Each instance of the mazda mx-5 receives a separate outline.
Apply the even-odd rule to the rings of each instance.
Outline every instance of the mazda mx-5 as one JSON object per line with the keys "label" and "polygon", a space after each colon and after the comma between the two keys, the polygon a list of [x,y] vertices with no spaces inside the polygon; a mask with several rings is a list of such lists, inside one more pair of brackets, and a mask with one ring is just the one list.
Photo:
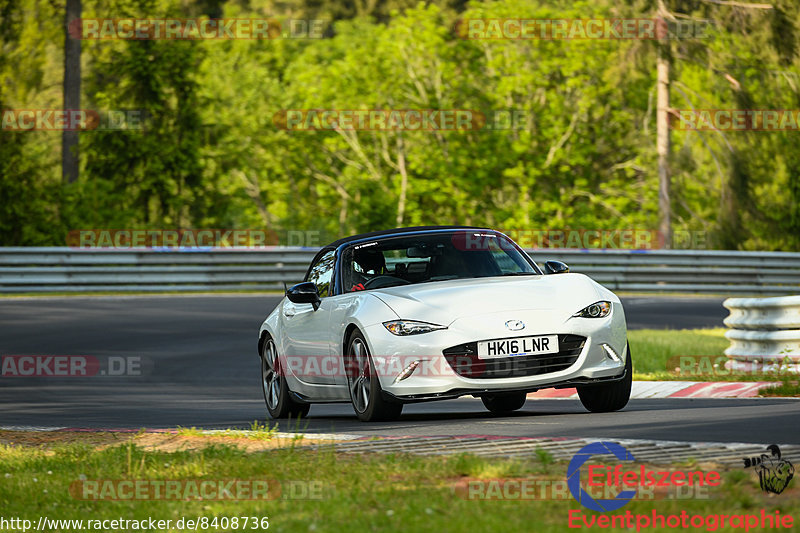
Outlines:
{"label": "mazda mx-5", "polygon": [[479,398],[491,413],[506,413],[522,408],[528,392],[549,388],[576,387],[582,404],[593,413],[619,410],[627,404],[631,392],[632,366],[623,308],[617,296],[582,273],[571,273],[564,263],[547,260],[542,267],[506,235],[490,229],[466,227],[416,227],[376,232],[344,238],[322,248],[313,259],[302,283],[293,286],[261,325],[259,339],[262,384],[267,410],[273,418],[305,416],[311,403],[350,402],[361,421],[396,419],[406,403],[454,398],[469,395]]}

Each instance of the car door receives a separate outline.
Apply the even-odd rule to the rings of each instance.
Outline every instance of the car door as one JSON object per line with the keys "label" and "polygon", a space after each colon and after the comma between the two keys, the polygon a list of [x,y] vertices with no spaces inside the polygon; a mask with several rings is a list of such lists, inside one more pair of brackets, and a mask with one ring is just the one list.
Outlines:
{"label": "car door", "polygon": [[331,384],[335,382],[336,367],[330,353],[329,325],[332,307],[336,304],[330,298],[333,287],[333,277],[335,262],[335,250],[329,250],[316,257],[309,271],[306,281],[314,283],[321,298],[320,306],[315,311],[312,304],[294,303],[285,298],[282,305],[281,318],[286,335],[284,341],[284,349],[287,357],[286,361],[292,372],[305,382],[321,384]]}

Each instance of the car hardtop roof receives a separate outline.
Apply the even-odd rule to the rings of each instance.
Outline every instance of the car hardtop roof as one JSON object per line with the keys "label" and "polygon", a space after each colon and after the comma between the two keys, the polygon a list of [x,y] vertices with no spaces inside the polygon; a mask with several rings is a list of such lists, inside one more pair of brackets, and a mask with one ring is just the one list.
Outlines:
{"label": "car hardtop roof", "polygon": [[326,249],[337,248],[343,245],[376,238],[380,238],[396,236],[407,234],[422,233],[431,233],[446,230],[464,230],[495,231],[489,228],[478,226],[418,226],[414,227],[408,227],[383,230],[359,234],[337,240],[325,247]]}

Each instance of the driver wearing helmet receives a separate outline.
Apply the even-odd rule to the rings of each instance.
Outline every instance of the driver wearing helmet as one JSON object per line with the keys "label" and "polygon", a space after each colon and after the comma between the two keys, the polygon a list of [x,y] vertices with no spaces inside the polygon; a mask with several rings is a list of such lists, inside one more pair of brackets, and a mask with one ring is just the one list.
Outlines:
{"label": "driver wearing helmet", "polygon": [[364,284],[375,277],[386,273],[386,264],[384,255],[381,251],[367,248],[354,251],[353,261],[354,265],[358,265],[359,269],[353,268],[353,285],[349,290],[350,292],[364,290]]}

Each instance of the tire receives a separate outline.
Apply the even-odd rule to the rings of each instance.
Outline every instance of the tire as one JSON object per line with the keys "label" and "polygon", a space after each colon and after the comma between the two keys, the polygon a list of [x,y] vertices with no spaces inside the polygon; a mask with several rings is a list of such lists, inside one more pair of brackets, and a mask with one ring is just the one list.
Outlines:
{"label": "tire", "polygon": [[359,420],[367,422],[393,420],[399,417],[404,404],[388,402],[383,396],[379,380],[376,374],[365,338],[361,332],[356,330],[351,335],[347,343],[347,382],[353,408]]}
{"label": "tire", "polygon": [[580,400],[584,407],[591,412],[607,412],[618,411],[626,406],[630,397],[632,382],[632,359],[629,345],[628,344],[625,368],[625,376],[622,380],[603,385],[598,385],[578,387],[577,389]]}
{"label": "tire", "polygon": [[271,337],[267,337],[261,347],[261,367],[262,389],[268,413],[272,419],[306,417],[309,411],[310,404],[298,402],[291,397],[285,375],[281,368],[281,364],[275,344]]}
{"label": "tire", "polygon": [[505,414],[521,409],[526,400],[526,393],[509,393],[507,394],[501,394],[482,396],[481,399],[485,407],[491,412],[495,414]]}

